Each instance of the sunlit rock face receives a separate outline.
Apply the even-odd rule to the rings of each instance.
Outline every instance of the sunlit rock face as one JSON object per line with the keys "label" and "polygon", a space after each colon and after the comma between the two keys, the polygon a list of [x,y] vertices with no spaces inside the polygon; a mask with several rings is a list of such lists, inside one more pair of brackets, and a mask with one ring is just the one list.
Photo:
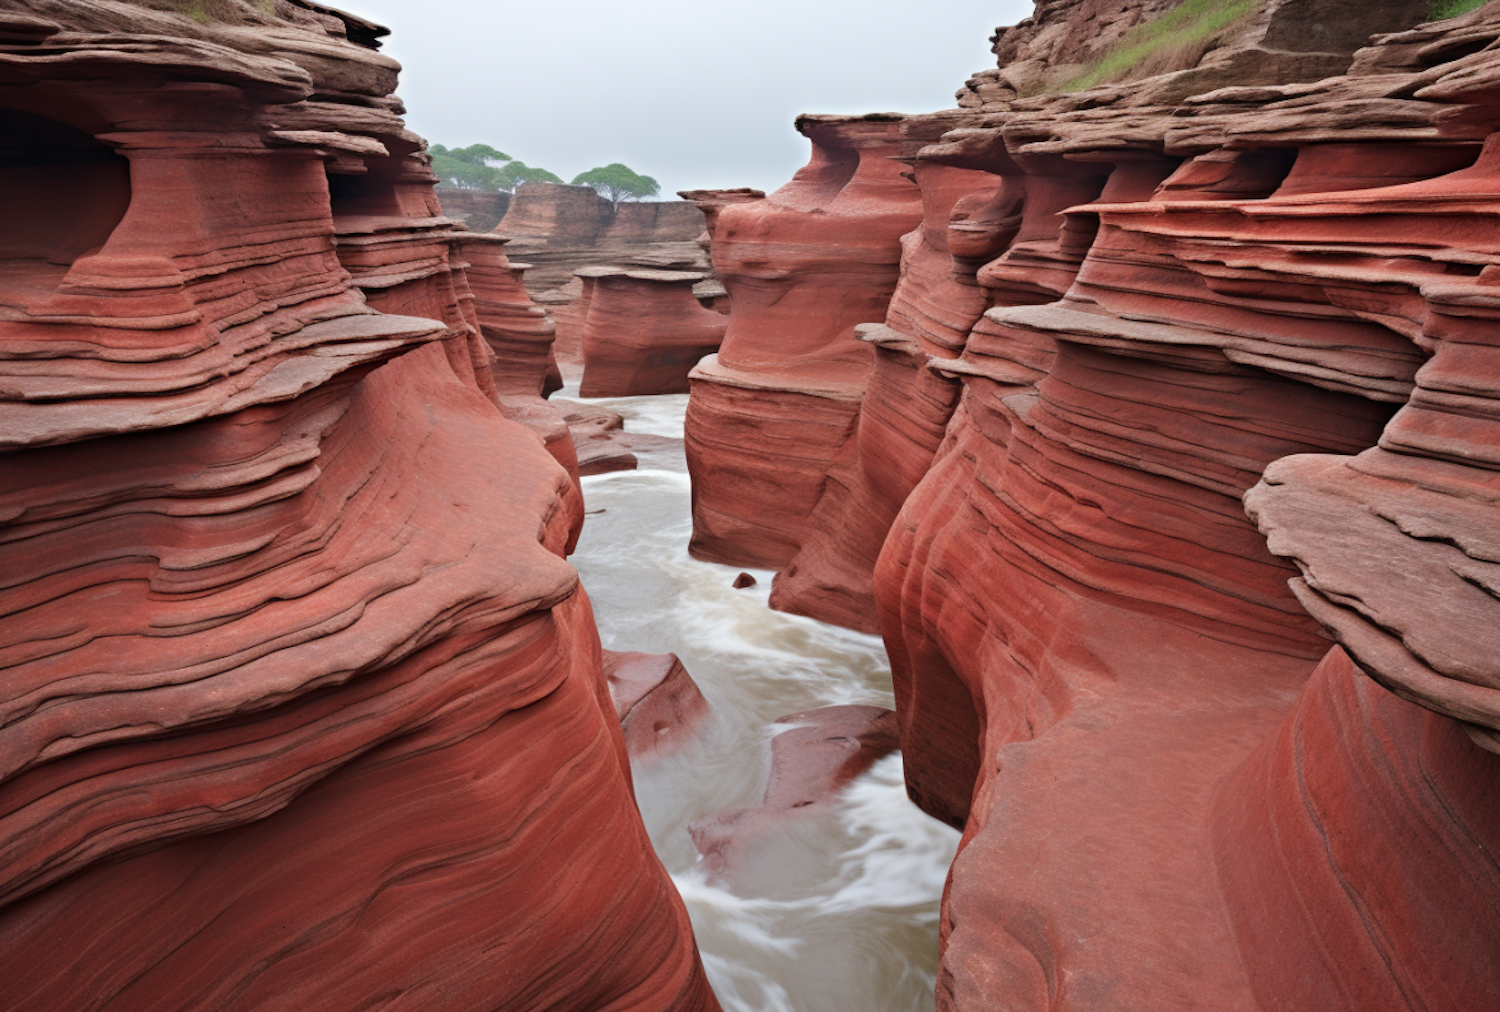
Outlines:
{"label": "sunlit rock face", "polygon": [[713,1009],[684,912],[641,827],[589,606],[564,555],[582,520],[566,428],[549,444],[540,405],[549,334],[498,247],[454,231],[440,215],[419,140],[398,119],[394,63],[372,49],[383,29],[314,5],[217,4],[208,22],[125,3],[20,0],[0,15],[0,202],[0,475],[0,923],[3,1005],[14,1010],[299,1008]]}
{"label": "sunlit rock face", "polygon": [[923,155],[946,158],[990,132],[1017,161],[1053,156],[1110,167],[1100,192],[1070,209],[1060,242],[1027,253],[1021,236],[975,276],[995,293],[1041,292],[1072,250],[1072,278],[1059,298],[993,303],[953,361],[929,360],[963,387],[934,464],[902,506],[874,572],[879,623],[892,657],[908,790],[928,812],[965,828],[946,897],[941,1009],[1494,1009],[1500,989],[1500,847],[1495,550],[1500,436],[1493,429],[1494,213],[1500,97],[1493,85],[1500,14],[1487,10],[1381,39],[1355,57],[1349,74],[1310,85],[1229,89],[1173,106],[1133,99],[1129,88],[991,107],[987,127],[955,133]]}

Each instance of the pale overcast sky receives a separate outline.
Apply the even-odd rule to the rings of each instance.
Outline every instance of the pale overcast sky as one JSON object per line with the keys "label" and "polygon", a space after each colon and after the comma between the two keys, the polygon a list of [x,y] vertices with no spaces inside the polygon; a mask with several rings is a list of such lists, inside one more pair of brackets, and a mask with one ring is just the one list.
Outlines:
{"label": "pale overcast sky", "polygon": [[552,3],[547,0],[332,0],[335,5],[392,28],[382,50],[403,63],[401,88],[411,128],[434,142],[457,147],[480,141],[566,178],[617,160],[660,181],[665,198],[684,188],[746,186],[774,190],[807,160],[808,143],[791,128],[797,113],[922,112],[954,107],[954,93],[973,72],[995,65],[987,40],[997,26],[1013,24],[1033,11],[1030,0],[766,0],[730,3],[709,0],[574,0]]}

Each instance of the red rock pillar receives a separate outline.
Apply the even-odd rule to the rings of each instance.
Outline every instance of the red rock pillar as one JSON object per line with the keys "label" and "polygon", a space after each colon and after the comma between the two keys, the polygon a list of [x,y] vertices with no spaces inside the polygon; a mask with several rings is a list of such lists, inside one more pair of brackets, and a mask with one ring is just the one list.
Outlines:
{"label": "red rock pillar", "polygon": [[813,159],[785,187],[765,199],[722,207],[714,225],[714,265],[730,294],[732,309],[721,352],[694,369],[687,427],[687,455],[693,477],[694,533],[690,549],[698,558],[778,569],[795,555],[833,459],[852,436],[872,353],[854,334],[855,325],[882,319],[898,279],[900,237],[921,221],[920,194],[891,157],[901,154],[900,117],[875,116],[862,119],[802,117],[798,128],[813,141]]}
{"label": "red rock pillar", "polygon": [[688,393],[690,372],[703,357],[718,350],[728,323],[724,315],[702,306],[694,293],[694,286],[708,278],[707,273],[598,267],[577,271],[584,284],[583,304],[587,307],[583,325],[584,374],[580,386],[581,397],[609,397]]}

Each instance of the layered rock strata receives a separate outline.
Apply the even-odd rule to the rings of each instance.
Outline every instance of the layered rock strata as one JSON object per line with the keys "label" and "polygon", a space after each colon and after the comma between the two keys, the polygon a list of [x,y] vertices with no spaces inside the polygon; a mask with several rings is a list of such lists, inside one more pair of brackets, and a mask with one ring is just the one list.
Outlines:
{"label": "layered rock strata", "polygon": [[[582,365],[586,310],[585,281],[574,276],[582,268],[605,267],[651,271],[709,272],[709,259],[697,240],[703,230],[703,216],[687,201],[625,201],[615,205],[590,187],[540,183],[519,187],[496,231],[511,239],[513,251],[528,261],[527,285],[534,298],[548,310],[557,325],[556,356],[571,366]],[[675,300],[668,296],[664,307],[670,314]]]}
{"label": "layered rock strata", "polygon": [[547,401],[547,409],[559,412],[570,433],[576,451],[578,473],[583,476],[635,469],[643,458],[649,460],[649,465],[681,470],[683,440],[679,438],[625,431],[623,415],[596,405],[558,398]]}
{"label": "layered rock strata", "polygon": [[[870,629],[870,602],[891,656],[910,796],[965,832],[945,896],[939,1009],[1500,1009],[1500,904],[1495,609],[1496,446],[1491,363],[1495,132],[1500,126],[1500,6],[1377,38],[1326,81],[1286,84],[1345,49],[1298,44],[1268,63],[1254,52],[1318,12],[1304,3],[1257,7],[1239,49],[1182,72],[1071,94],[1018,97],[1026,70],[1004,89],[971,86],[945,137],[912,158],[925,216],[906,242],[896,297],[855,331],[877,352],[857,384],[853,449],[823,459],[826,478],[801,527],[782,526],[778,606]],[[821,434],[791,435],[807,418],[765,399],[761,418],[718,426],[743,444],[792,460],[822,454]],[[727,560],[765,550],[764,531],[696,513],[697,537]],[[1339,35],[1412,24],[1412,4],[1344,10]],[[688,436],[711,504],[716,472],[747,452],[714,447],[711,424]],[[1048,3],[1006,52],[1056,43],[1068,31]],[[728,357],[745,300],[736,299],[722,358]],[[1219,88],[1237,65],[1247,86]]]}
{"label": "layered rock strata", "polygon": [[444,215],[462,223],[471,231],[485,233],[492,231],[506,214],[512,194],[502,191],[485,191],[440,187],[434,190],[439,199]]}
{"label": "layered rock strata", "polygon": [[575,272],[584,281],[581,299],[583,361],[584,369],[579,392],[584,398],[689,393],[689,373],[702,358],[719,350],[727,324],[726,315],[703,307],[695,293],[695,286],[709,278],[705,273],[593,266]]}
{"label": "layered rock strata", "polygon": [[479,1008],[713,1008],[684,911],[646,838],[586,596],[563,557],[582,520],[576,484],[536,433],[506,417],[507,396],[539,395],[546,366],[544,322],[498,290],[511,275],[496,244],[476,243],[440,215],[419,141],[398,119],[394,62],[372,51],[379,27],[314,4],[215,4],[207,21],[127,3],[20,0],[0,16],[4,237],[0,250],[0,429],[0,666],[5,672],[0,738],[0,972],[7,1009]]}
{"label": "layered rock strata", "polygon": [[687,423],[687,455],[693,479],[693,555],[710,561],[779,569],[795,554],[830,465],[852,438],[872,348],[855,337],[855,325],[881,317],[898,280],[902,236],[921,220],[920,193],[895,158],[902,154],[904,116],[878,115],[867,117],[800,117],[797,128],[813,142],[812,160],[785,186],[766,198],[713,203],[712,252],[716,274],[729,292],[732,308],[721,351],[694,369]]}
{"label": "layered rock strata", "polygon": [[[1473,637],[1473,590],[1395,574],[1483,564],[1484,552],[1450,532],[1439,497],[1398,505],[1401,487],[1443,488],[1432,467],[1460,467],[1486,485],[1487,457],[1468,422],[1486,370],[1475,361],[1456,385],[1440,364],[1470,311],[1449,304],[1482,304],[1490,245],[1464,203],[1487,189],[1485,160],[1466,170],[1497,118],[1472,81],[1490,56],[1446,60],[1443,42],[1472,29],[1454,25],[1390,38],[1359,56],[1349,75],[1313,86],[1220,91],[1189,102],[1170,119],[1149,104],[1014,110],[997,130],[1015,152],[1120,159],[1166,156],[1184,161],[1146,200],[1105,193],[1086,210],[1099,231],[1064,298],[1050,304],[992,310],[955,365],[965,392],[936,465],[905,505],[876,570],[883,629],[892,652],[910,791],[927,809],[966,827],[947,902],[940,1007],[1324,1009],[1494,1007],[1495,824],[1482,807],[1500,768],[1456,725],[1379,687],[1482,728],[1484,709],[1461,704],[1492,678],[1470,661],[1405,663],[1399,658],[1448,656]],[[1344,471],[1379,475],[1373,488],[1331,481]],[[1255,529],[1238,499],[1265,475],[1250,503]],[[1412,546],[1404,558],[1384,530]]]}

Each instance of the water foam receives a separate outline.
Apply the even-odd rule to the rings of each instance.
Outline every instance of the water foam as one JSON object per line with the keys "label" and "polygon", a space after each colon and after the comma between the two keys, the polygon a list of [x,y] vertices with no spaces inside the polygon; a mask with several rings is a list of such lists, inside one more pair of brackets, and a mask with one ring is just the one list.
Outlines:
{"label": "water foam", "polygon": [[[750,570],[758,585],[737,591],[731,584],[739,569],[693,560],[685,552],[691,528],[689,484],[684,473],[656,468],[583,479],[590,516],[574,560],[592,597],[602,638],[609,649],[678,653],[713,708],[713,718],[695,740],[666,760],[637,764],[634,773],[643,820],[688,907],[708,975],[726,1012],[903,1012],[933,1008],[939,897],[959,834],[920,812],[905,796],[899,753],[881,760],[829,806],[776,827],[757,843],[749,868],[730,885],[709,880],[686,830],[690,821],[728,808],[758,805],[769,773],[769,740],[781,730],[777,717],[822,706],[853,703],[893,706],[889,667],[879,638],[768,610],[771,572]],[[601,399],[594,402],[627,418],[627,430],[680,437],[687,397]]]}

